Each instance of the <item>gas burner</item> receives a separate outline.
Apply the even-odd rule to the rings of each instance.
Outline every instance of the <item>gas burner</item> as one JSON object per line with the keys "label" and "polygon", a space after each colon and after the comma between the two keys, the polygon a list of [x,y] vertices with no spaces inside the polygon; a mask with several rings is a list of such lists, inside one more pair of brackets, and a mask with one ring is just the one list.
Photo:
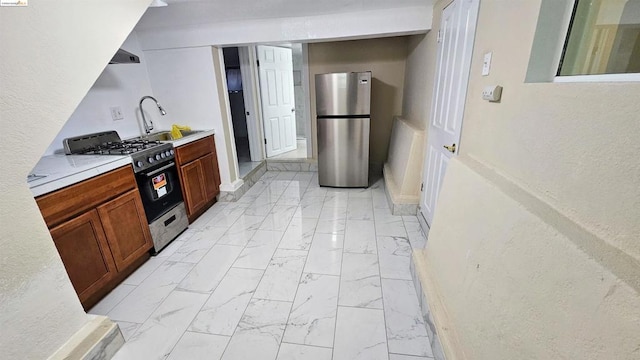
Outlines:
{"label": "gas burner", "polygon": [[158,141],[151,141],[143,139],[139,139],[121,140],[115,131],[106,132],[93,134],[67,139],[63,142],[67,154],[109,155],[129,155],[160,146],[162,143]]}

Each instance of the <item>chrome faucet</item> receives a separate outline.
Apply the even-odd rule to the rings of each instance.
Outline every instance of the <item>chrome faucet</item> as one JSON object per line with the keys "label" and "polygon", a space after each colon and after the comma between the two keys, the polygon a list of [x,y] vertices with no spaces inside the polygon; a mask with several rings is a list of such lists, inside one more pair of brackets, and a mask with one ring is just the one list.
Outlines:
{"label": "chrome faucet", "polygon": [[139,103],[140,110],[142,115],[142,118],[144,129],[147,135],[154,129],[153,123],[151,119],[150,119],[148,124],[142,107],[142,104],[145,99],[152,99],[155,103],[161,115],[166,115],[166,111],[163,108],[154,97],[150,96],[146,96],[142,97]]}

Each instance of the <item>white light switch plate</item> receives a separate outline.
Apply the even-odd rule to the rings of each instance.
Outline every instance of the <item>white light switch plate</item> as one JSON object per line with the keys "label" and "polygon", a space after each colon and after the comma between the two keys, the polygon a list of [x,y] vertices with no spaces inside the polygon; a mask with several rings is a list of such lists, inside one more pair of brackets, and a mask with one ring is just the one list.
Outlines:
{"label": "white light switch plate", "polygon": [[492,52],[489,52],[484,54],[483,66],[482,71],[482,76],[488,76],[490,72],[491,62],[492,56]]}
{"label": "white light switch plate", "polygon": [[117,106],[110,108],[111,114],[112,119],[115,121],[124,119],[124,116],[121,107]]}

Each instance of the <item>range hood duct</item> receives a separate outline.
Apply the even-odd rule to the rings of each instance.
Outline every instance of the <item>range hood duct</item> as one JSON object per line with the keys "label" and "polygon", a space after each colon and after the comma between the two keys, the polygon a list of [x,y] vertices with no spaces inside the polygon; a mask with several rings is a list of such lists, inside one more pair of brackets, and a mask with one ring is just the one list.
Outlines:
{"label": "range hood duct", "polygon": [[123,64],[136,63],[140,63],[140,61],[139,57],[129,52],[122,49],[118,49],[118,50],[109,63],[110,64]]}

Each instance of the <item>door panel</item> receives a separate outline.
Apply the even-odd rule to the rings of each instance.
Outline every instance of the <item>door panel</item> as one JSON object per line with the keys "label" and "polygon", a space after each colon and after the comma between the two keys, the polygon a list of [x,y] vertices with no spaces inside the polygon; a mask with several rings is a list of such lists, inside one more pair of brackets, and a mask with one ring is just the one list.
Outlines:
{"label": "door panel", "polygon": [[296,147],[296,127],[295,118],[290,115],[282,117],[283,122],[284,132],[284,146],[288,148]]}
{"label": "door panel", "polygon": [[181,177],[183,183],[186,207],[188,215],[194,214],[207,203],[206,191],[203,184],[204,182],[204,176],[202,167],[199,160],[195,160],[185,165],[182,165],[180,169]]}
{"label": "door panel", "polygon": [[104,230],[109,245],[118,271],[124,270],[148,251],[153,245],[148,224],[138,190],[132,190],[102,205],[97,208]]}
{"label": "door panel", "polygon": [[273,152],[277,152],[282,149],[282,145],[280,127],[281,129],[280,123],[280,119],[276,117],[268,119],[270,125],[269,128],[270,130],[269,135],[268,146],[269,144]]}
{"label": "door panel", "polygon": [[[479,0],[455,0],[443,10],[439,33],[440,37],[436,56],[437,61],[431,112],[427,144],[427,155],[425,159],[423,179],[424,187],[420,207],[422,215],[430,226],[432,222],[440,188],[450,158],[457,154],[460,144],[461,129],[465,104],[479,4]],[[444,147],[450,147],[455,144],[455,150],[451,151]]]}
{"label": "door panel", "polygon": [[199,160],[202,166],[205,183],[204,184],[205,192],[207,201],[209,201],[219,194],[219,185],[216,179],[218,178],[217,171],[217,160],[212,152]]}
{"label": "door panel", "polygon": [[295,110],[293,76],[293,67],[291,49],[271,46],[258,46],[260,90],[262,101],[266,146],[266,154],[268,158],[297,148],[295,118],[292,116]]}
{"label": "door panel", "polygon": [[98,215],[97,210],[91,210],[51,229],[51,235],[71,281],[80,299],[84,306],[86,300],[106,285],[115,275],[117,270]]}

